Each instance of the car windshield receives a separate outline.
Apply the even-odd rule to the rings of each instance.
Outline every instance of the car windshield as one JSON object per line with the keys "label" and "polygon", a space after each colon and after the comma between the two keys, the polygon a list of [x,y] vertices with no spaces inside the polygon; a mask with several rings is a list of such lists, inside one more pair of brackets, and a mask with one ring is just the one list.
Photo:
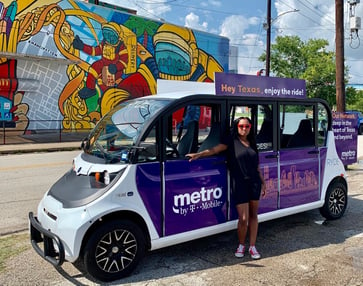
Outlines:
{"label": "car windshield", "polygon": [[103,117],[92,131],[87,139],[87,142],[83,143],[85,153],[99,157],[104,158],[106,163],[127,163],[129,150],[136,147],[135,143],[140,135],[144,125],[162,108],[170,102],[166,100],[144,99],[137,99],[135,100],[127,101],[121,104],[112,110]]}

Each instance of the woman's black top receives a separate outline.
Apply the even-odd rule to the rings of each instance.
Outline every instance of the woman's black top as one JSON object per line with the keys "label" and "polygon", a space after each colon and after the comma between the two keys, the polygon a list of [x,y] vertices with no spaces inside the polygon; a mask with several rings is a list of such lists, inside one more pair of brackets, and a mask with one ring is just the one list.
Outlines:
{"label": "woman's black top", "polygon": [[[226,141],[221,143],[228,145],[227,154],[227,159],[228,167],[230,171],[231,178],[232,194],[236,197],[240,198],[240,203],[247,201],[251,199],[258,199],[260,194],[261,186],[261,180],[260,175],[258,170],[259,160],[258,152],[251,147],[247,147],[237,138],[228,137]],[[240,197],[241,194],[244,197]]]}

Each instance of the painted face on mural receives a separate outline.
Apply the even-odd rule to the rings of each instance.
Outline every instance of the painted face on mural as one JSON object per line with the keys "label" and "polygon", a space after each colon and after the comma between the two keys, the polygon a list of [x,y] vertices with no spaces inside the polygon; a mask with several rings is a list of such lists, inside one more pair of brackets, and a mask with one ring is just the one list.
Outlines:
{"label": "painted face on mural", "polygon": [[103,36],[105,41],[110,44],[112,45],[116,45],[119,41],[119,35],[113,29],[106,27],[105,26],[102,30]]}
{"label": "painted face on mural", "polygon": [[159,70],[159,72],[176,76],[181,76],[190,75],[191,69],[190,56],[182,49],[176,46],[171,43],[158,43],[155,48],[155,54],[156,60]]}

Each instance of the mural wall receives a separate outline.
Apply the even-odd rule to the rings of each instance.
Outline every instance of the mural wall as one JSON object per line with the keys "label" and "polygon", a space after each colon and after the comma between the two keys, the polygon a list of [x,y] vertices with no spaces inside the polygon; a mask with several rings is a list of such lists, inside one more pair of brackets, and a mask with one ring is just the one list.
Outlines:
{"label": "mural wall", "polygon": [[8,1],[2,0],[0,4],[0,122],[6,122],[6,127],[22,134],[28,130],[55,129],[61,128],[65,131],[75,131],[92,128],[98,120],[114,106],[126,99],[156,93],[156,82],[158,78],[174,80],[185,80],[206,82],[213,81],[214,72],[228,71],[229,42],[226,38],[144,18],[119,11],[79,1],[29,0]]}

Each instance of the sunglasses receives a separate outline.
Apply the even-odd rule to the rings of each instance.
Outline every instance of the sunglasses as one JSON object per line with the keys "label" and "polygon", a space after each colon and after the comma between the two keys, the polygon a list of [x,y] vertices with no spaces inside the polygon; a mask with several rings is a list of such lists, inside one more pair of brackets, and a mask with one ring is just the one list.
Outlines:
{"label": "sunglasses", "polygon": [[251,124],[238,124],[238,127],[242,129],[244,128],[249,129],[251,128]]}

